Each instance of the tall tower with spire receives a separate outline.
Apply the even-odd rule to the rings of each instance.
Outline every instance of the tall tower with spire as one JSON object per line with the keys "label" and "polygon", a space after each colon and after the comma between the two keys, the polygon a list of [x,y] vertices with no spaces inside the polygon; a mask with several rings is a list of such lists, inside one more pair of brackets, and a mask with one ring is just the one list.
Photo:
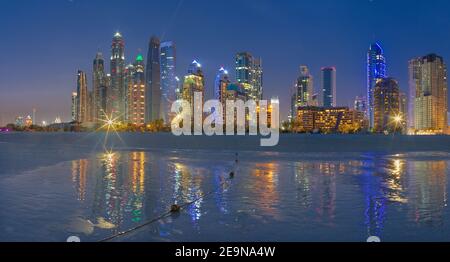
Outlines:
{"label": "tall tower with spire", "polygon": [[160,40],[154,36],[150,39],[147,58],[146,73],[146,101],[145,118],[145,122],[149,122],[157,120],[162,118],[165,119],[162,113],[167,106],[167,105],[161,103],[161,80],[160,57]]}
{"label": "tall tower with spire", "polygon": [[108,97],[110,101],[110,107],[108,113],[112,114],[120,119],[123,119],[125,112],[125,103],[126,91],[124,81],[125,59],[125,45],[124,40],[120,32],[117,32],[114,36],[112,41],[111,52],[110,68],[111,72],[111,84],[110,91]]}
{"label": "tall tower with spire", "polygon": [[377,81],[387,77],[386,70],[386,60],[384,56],[384,51],[379,43],[375,43],[369,46],[369,50],[367,54],[367,102],[368,106],[367,115],[369,122],[369,126],[372,130],[374,127],[374,91]]}

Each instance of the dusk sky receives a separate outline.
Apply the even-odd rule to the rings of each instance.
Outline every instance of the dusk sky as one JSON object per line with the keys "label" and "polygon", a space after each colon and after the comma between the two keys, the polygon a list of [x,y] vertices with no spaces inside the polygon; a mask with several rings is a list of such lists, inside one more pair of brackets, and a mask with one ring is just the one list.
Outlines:
{"label": "dusk sky", "polygon": [[366,53],[371,42],[379,41],[384,48],[388,67],[388,75],[398,79],[401,87],[405,92],[408,87],[408,59],[434,52],[444,57],[448,65],[450,58],[450,0],[246,0],[151,0],[22,0],[8,1],[2,0],[0,10],[1,57],[0,64],[0,125],[13,122],[16,115],[30,115],[33,107],[37,109],[37,121],[52,121],[59,115],[64,122],[70,119],[71,94],[76,88],[76,73],[78,69],[87,71],[89,79],[89,89],[92,89],[91,75],[93,58],[98,50],[103,52],[109,70],[110,45],[113,34],[118,30],[123,34],[126,44],[126,60],[130,63],[140,51],[146,56],[150,35],[156,35],[165,40],[174,40],[177,46],[177,74],[182,77],[186,72],[189,64],[194,58],[202,63],[206,76],[207,94],[212,95],[214,78],[221,65],[229,69],[234,80],[234,57],[236,52],[247,51],[263,59],[264,75],[264,98],[280,97],[282,119],[286,118],[290,104],[290,90],[299,74],[299,65],[308,65],[315,78],[315,90],[319,89],[320,82],[319,73],[322,66],[335,66],[337,70],[337,105],[350,106],[357,95],[366,95]]}

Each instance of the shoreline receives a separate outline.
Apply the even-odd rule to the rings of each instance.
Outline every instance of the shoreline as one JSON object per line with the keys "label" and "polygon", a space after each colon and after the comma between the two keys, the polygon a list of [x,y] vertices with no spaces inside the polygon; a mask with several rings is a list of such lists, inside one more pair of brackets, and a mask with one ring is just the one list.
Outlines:
{"label": "shoreline", "polygon": [[[419,152],[450,152],[450,136],[433,136],[379,135],[364,135],[360,134],[350,135],[319,135],[297,134],[280,134],[279,145],[272,147],[260,147],[261,136],[183,136],[177,137],[170,133],[119,133],[121,139],[111,132],[108,139],[107,147],[125,148],[177,150],[203,150],[236,151],[279,152],[299,152],[303,153],[312,152],[367,152],[390,153]],[[53,145],[53,146],[73,144],[83,146],[92,146],[104,140],[105,133],[26,133],[17,132],[0,134],[0,143],[4,142],[16,144],[24,144],[38,146]]]}

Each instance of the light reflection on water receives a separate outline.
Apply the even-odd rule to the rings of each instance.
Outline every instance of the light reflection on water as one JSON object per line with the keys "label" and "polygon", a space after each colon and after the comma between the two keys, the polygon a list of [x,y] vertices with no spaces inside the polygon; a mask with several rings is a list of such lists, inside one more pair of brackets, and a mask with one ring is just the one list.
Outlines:
{"label": "light reflection on water", "polygon": [[[344,240],[363,241],[369,236],[376,235],[386,240],[427,241],[450,240],[450,228],[445,222],[450,218],[447,205],[448,165],[450,156],[440,154],[436,160],[422,159],[420,155],[342,155],[313,156],[282,154],[243,156],[238,165],[234,164],[234,154],[209,152],[167,152],[161,153],[141,151],[132,152],[118,151],[98,154],[42,170],[38,169],[23,176],[14,177],[1,182],[0,186],[11,201],[23,202],[37,209],[30,213],[19,205],[9,207],[0,214],[4,223],[0,240],[63,240],[69,235],[76,234],[86,241],[96,241],[138,225],[165,213],[172,204],[180,205],[200,199],[176,216],[171,216],[121,238],[116,241],[336,241]],[[35,218],[35,227],[27,227],[28,232],[21,232],[19,226],[31,218]],[[46,209],[54,206],[60,206],[57,218],[45,215]],[[230,184],[224,183],[232,169],[237,174]],[[37,192],[35,197],[31,199],[24,196],[31,190]],[[73,189],[65,189],[66,182]],[[208,191],[213,193],[202,198]],[[65,173],[69,179],[64,182]]]}

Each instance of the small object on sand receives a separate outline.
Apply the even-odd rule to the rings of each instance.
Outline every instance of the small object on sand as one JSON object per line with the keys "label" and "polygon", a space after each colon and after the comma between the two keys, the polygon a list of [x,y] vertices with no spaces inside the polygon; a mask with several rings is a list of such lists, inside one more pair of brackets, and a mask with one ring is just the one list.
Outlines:
{"label": "small object on sand", "polygon": [[235,175],[233,171],[231,172],[230,172],[229,176],[230,178],[234,178],[234,174]]}
{"label": "small object on sand", "polygon": [[100,217],[98,218],[97,219],[97,224],[93,225],[96,227],[103,229],[112,229],[117,227],[116,225],[112,223],[107,221],[105,218],[101,217]]}
{"label": "small object on sand", "polygon": [[181,208],[179,205],[174,204],[174,205],[171,206],[170,211],[170,212],[175,213],[176,213],[180,212]]}

